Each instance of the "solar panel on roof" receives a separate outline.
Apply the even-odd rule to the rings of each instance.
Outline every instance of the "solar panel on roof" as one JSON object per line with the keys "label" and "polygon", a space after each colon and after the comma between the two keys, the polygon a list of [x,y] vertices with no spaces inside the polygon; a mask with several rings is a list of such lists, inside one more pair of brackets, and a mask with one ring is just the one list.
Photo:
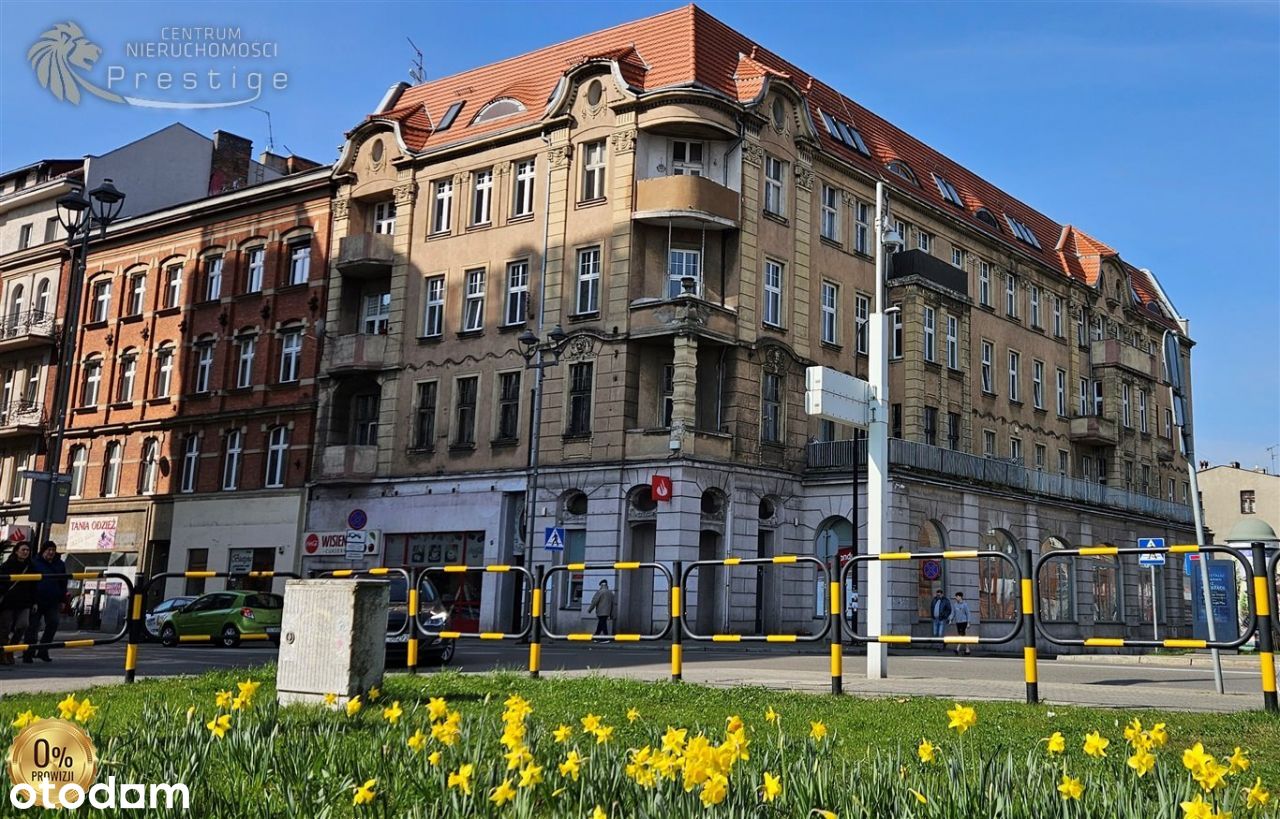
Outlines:
{"label": "solar panel on roof", "polygon": [[444,116],[434,130],[436,133],[445,131],[451,127],[464,105],[466,101],[459,101],[453,103],[446,112]]}

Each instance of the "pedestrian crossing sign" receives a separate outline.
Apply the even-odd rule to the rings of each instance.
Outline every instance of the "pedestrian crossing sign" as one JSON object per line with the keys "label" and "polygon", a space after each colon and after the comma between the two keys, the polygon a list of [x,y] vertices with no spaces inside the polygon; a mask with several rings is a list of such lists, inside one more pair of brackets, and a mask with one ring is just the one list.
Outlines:
{"label": "pedestrian crossing sign", "polygon": [[544,542],[544,549],[548,551],[563,551],[565,540],[565,529],[557,527],[548,527],[545,529]]}

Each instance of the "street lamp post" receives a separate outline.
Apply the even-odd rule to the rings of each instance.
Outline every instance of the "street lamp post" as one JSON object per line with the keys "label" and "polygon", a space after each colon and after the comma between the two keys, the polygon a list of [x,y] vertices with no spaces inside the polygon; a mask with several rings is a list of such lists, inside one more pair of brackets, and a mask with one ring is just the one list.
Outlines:
{"label": "street lamp post", "polygon": [[54,402],[52,412],[53,430],[46,449],[46,469],[36,480],[45,483],[43,509],[32,509],[32,517],[38,521],[37,545],[47,539],[55,517],[65,517],[65,511],[58,510],[58,484],[69,483],[69,477],[60,474],[61,454],[65,433],[83,284],[87,266],[89,240],[95,225],[104,236],[106,228],[119,217],[126,196],[114,186],[111,178],[105,180],[86,197],[80,187],[57,200],[57,217],[68,237],[68,245],[71,250],[71,265],[66,304],[59,340],[59,356],[55,378]]}
{"label": "street lamp post", "polygon": [[558,323],[549,334],[548,340],[544,342],[531,329],[526,329],[518,338],[521,354],[525,361],[526,368],[536,371],[532,393],[528,469],[525,509],[526,527],[523,559],[525,570],[532,571],[536,530],[536,498],[539,470],[539,456],[541,425],[541,403],[545,370],[558,364],[568,336]]}

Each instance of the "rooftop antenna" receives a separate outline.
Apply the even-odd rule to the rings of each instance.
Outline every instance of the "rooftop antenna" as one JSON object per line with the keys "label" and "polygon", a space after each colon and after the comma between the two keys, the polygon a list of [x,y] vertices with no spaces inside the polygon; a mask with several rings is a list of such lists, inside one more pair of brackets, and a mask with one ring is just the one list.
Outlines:
{"label": "rooftop antenna", "polygon": [[1280,450],[1280,444],[1275,444],[1265,448],[1268,453],[1269,453],[1271,466],[1271,474],[1277,474],[1276,466],[1278,450]]}
{"label": "rooftop antenna", "polygon": [[415,56],[411,61],[411,67],[409,71],[409,75],[414,84],[422,84],[425,80],[426,75],[423,60],[423,53],[410,38],[406,36],[407,40],[414,52]]}
{"label": "rooftop antenna", "polygon": [[268,110],[255,106],[249,106],[252,108],[266,115],[268,126],[268,140],[267,151],[274,153],[275,150],[271,115]]}

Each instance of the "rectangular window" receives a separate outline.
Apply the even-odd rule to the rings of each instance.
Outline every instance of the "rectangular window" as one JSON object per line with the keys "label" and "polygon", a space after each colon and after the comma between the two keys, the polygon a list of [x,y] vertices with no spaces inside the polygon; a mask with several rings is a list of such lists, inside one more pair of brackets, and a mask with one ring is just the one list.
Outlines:
{"label": "rectangular window", "polygon": [[373,213],[373,233],[378,234],[391,235],[395,233],[396,211],[396,204],[393,199],[375,203]]}
{"label": "rectangular window", "polygon": [[529,282],[529,266],[527,261],[508,263],[507,272],[507,286],[505,310],[505,324],[509,326],[525,322],[528,314]]}
{"label": "rectangular window", "polygon": [[[209,550],[205,548],[190,548],[187,553],[187,564],[186,571],[191,572],[203,572],[208,570],[208,556]],[[187,578],[185,582],[184,595],[196,597],[205,594],[206,582],[205,578]]]}
{"label": "rectangular window", "polygon": [[891,424],[890,437],[902,439],[903,423],[902,403],[893,403],[891,406]]}
{"label": "rectangular window", "polygon": [[1126,491],[1133,491],[1134,475],[1134,465],[1132,461],[1125,461],[1124,463],[1125,485]]}
{"label": "rectangular window", "polygon": [[30,246],[33,228],[33,224],[26,224],[21,226],[19,235],[18,250],[25,249]]}
{"label": "rectangular window", "polygon": [[868,354],[869,298],[862,295],[855,295],[855,316],[857,340],[857,353]]}
{"label": "rectangular window", "polygon": [[285,383],[297,382],[300,375],[300,364],[302,345],[302,330],[293,329],[284,331],[281,336],[281,356],[279,372],[279,383]]}
{"label": "rectangular window", "polygon": [[821,285],[821,337],[823,342],[830,344],[837,344],[838,313],[838,287],[832,283],[823,281]]}
{"label": "rectangular window", "polygon": [[255,293],[261,291],[263,285],[265,262],[265,248],[257,247],[247,251],[247,265],[246,288],[245,293]]}
{"label": "rectangular window", "polygon": [[1121,396],[1122,400],[1122,423],[1127,428],[1132,428],[1132,423],[1130,401],[1130,385],[1125,382],[1122,386]]}
{"label": "rectangular window", "polygon": [[485,293],[485,269],[476,269],[465,272],[466,289],[464,303],[463,332],[469,332],[477,331],[483,328]]}
{"label": "rectangular window", "polygon": [[1033,406],[1037,409],[1044,409],[1044,363],[1037,360],[1033,360]]}
{"label": "rectangular window", "polygon": [[289,245],[290,259],[290,268],[289,285],[305,285],[309,281],[310,271],[311,249],[310,238],[303,241],[294,242]]}
{"label": "rectangular window", "polygon": [[1164,411],[1164,432],[1163,434],[1165,438],[1172,438],[1173,416],[1172,408],[1167,407]]}
{"label": "rectangular window", "polygon": [[172,345],[166,345],[158,349],[156,355],[156,370],[155,397],[160,398],[167,397],[170,393],[174,360],[174,349]]}
{"label": "rectangular window", "polygon": [[1006,275],[1006,315],[1010,317],[1016,318],[1018,314],[1017,307],[1017,277],[1011,273]]}
{"label": "rectangular window", "polygon": [[1064,417],[1067,415],[1067,404],[1066,387],[1067,375],[1065,371],[1061,369],[1057,369],[1055,374],[1056,378],[1055,384],[1056,406],[1056,411],[1059,417]]}
{"label": "rectangular window", "polygon": [[764,324],[777,327],[782,325],[783,264],[766,259],[764,269],[764,291],[763,320]]}
{"label": "rectangular window", "polygon": [[580,201],[590,201],[603,199],[605,195],[606,149],[606,142],[602,140],[584,144],[582,148],[583,163],[582,168],[582,180]]}
{"label": "rectangular window", "polygon": [[870,214],[870,205],[859,201],[856,205],[855,218],[855,237],[854,248],[858,253],[869,254]]}
{"label": "rectangular window", "polygon": [[1102,380],[1094,380],[1093,385],[1094,400],[1093,405],[1093,414],[1098,417],[1103,417],[1104,413],[1104,388]]}
{"label": "rectangular window", "polygon": [[937,408],[933,407],[923,407],[923,431],[924,443],[931,446],[936,446],[937,440]]}
{"label": "rectangular window", "polygon": [[575,314],[581,315],[599,312],[599,301],[601,270],[601,250],[598,246],[579,250],[577,261],[577,282],[575,304]]}
{"label": "rectangular window", "polygon": [[1037,471],[1044,471],[1047,457],[1047,450],[1045,445],[1038,443],[1034,445],[1034,466]]}
{"label": "rectangular window", "polygon": [[1084,455],[1081,460],[1081,477],[1086,480],[1094,480],[1094,464],[1092,456]]}
{"label": "rectangular window", "polygon": [[201,394],[209,392],[211,387],[211,379],[214,349],[214,343],[210,341],[204,341],[196,344],[196,362],[194,384],[194,391]]}
{"label": "rectangular window", "polygon": [[127,315],[132,316],[142,315],[144,306],[146,277],[142,274],[135,274],[130,278],[129,285],[129,299]]}
{"label": "rectangular window", "polygon": [[917,232],[917,248],[926,253],[931,253],[932,236],[923,230]]}
{"label": "rectangular window", "polygon": [[983,439],[984,455],[988,457],[995,457],[996,453],[996,436],[994,430],[983,430]]}
{"label": "rectangular window", "polygon": [[289,443],[289,429],[285,426],[277,426],[271,430],[268,441],[268,450],[264,480],[264,485],[269,488],[278,488],[284,486]]}
{"label": "rectangular window", "polygon": [[454,445],[461,446],[473,446],[475,442],[475,428],[479,380],[478,376],[459,377],[455,382],[455,422]]}
{"label": "rectangular window", "polygon": [[239,476],[242,451],[242,432],[238,429],[234,429],[227,432],[225,439],[224,460],[222,482],[222,490],[229,491],[237,489]]}
{"label": "rectangular window", "polygon": [[[117,402],[131,402],[137,369],[138,357],[136,352],[125,353],[121,360]],[[10,374],[10,383],[13,378]]]}
{"label": "rectangular window", "polygon": [[947,354],[947,366],[952,370],[959,370],[958,345],[958,319],[954,316],[948,316],[946,324],[947,330],[946,344]]}
{"label": "rectangular window", "polygon": [[443,275],[428,277],[425,282],[425,302],[423,332],[424,337],[438,337],[442,335],[443,327],[445,284],[445,279]]}
{"label": "rectangular window", "polygon": [[591,433],[593,378],[593,363],[578,363],[570,366],[569,373],[569,415],[566,435],[586,435]]}
{"label": "rectangular window", "polygon": [[1019,401],[1020,397],[1019,390],[1019,384],[1020,354],[1014,351],[1009,351],[1008,357],[1009,377],[1009,398],[1011,402]]}
{"label": "rectangular window", "polygon": [[437,405],[438,381],[417,383],[414,438],[414,445],[416,449],[425,450],[434,450]]}
{"label": "rectangular window", "polygon": [[953,450],[958,450],[960,447],[960,440],[961,432],[960,428],[961,420],[960,414],[955,412],[948,412],[948,428],[947,433],[948,447]]}
{"label": "rectangular window", "polygon": [[201,442],[199,435],[190,435],[185,438],[180,487],[181,493],[189,493],[194,492],[197,484]]}
{"label": "rectangular window", "polygon": [[821,213],[821,233],[822,237],[835,242],[840,242],[840,212],[841,190],[824,184],[822,188]]}
{"label": "rectangular window", "polygon": [[364,294],[362,299],[361,332],[367,335],[379,335],[387,333],[389,328],[390,298],[390,292],[373,292]]}
{"label": "rectangular window", "polygon": [[251,386],[252,380],[253,363],[256,345],[256,338],[252,336],[239,338],[238,343],[238,358],[236,384],[237,388],[243,388]]}
{"label": "rectangular window", "polygon": [[1084,417],[1089,415],[1089,379],[1085,378],[1080,378],[1078,384],[1079,416]]}
{"label": "rectangular window", "polygon": [[1076,339],[1078,345],[1083,346],[1086,344],[1086,310],[1082,306],[1076,314]]}
{"label": "rectangular window", "polygon": [[1240,514],[1256,514],[1256,490],[1240,490]]}
{"label": "rectangular window", "polygon": [[923,356],[925,361],[930,362],[935,362],[936,319],[935,312],[932,307],[925,306],[923,309]]}
{"label": "rectangular window", "polygon": [[1138,389],[1138,402],[1139,428],[1141,433],[1146,434],[1149,432],[1149,424],[1147,406],[1147,392],[1142,389]]}
{"label": "rectangular window", "polygon": [[1058,449],[1058,474],[1065,477],[1069,474],[1069,454],[1067,450]]}
{"label": "rectangular window", "polygon": [[979,261],[978,286],[979,304],[982,306],[991,306],[991,275],[990,264],[985,261]]}
{"label": "rectangular window", "polygon": [[472,225],[485,225],[491,223],[491,212],[493,185],[493,173],[491,168],[476,172],[474,177],[473,194]]}
{"label": "rectangular window", "polygon": [[684,292],[684,286],[683,279],[687,277],[693,280],[692,293],[700,298],[702,294],[701,264],[700,251],[676,248],[672,248],[669,253],[667,298],[675,298]]}
{"label": "rectangular window", "polygon": [[447,234],[451,228],[451,222],[453,191],[453,180],[449,178],[437,180],[434,184],[434,192],[431,225],[431,234]]}
{"label": "rectangular window", "polygon": [[1063,301],[1061,297],[1056,294],[1052,296],[1053,312],[1052,323],[1053,321],[1052,331],[1055,338],[1062,338],[1064,330],[1063,325]]}
{"label": "rectangular window", "polygon": [[952,265],[963,271],[965,263],[965,252],[962,248],[953,247],[952,252]]}
{"label": "rectangular window", "polygon": [[534,196],[536,163],[535,159],[526,159],[515,164],[513,203],[512,217],[519,217],[532,215],[534,210]]}
{"label": "rectangular window", "polygon": [[994,394],[993,375],[993,344],[985,340],[981,342],[981,377],[982,389],[984,393]]}
{"label": "rectangular window", "polygon": [[767,372],[763,374],[762,387],[761,422],[761,441],[767,443],[782,443],[782,380],[779,374]]}
{"label": "rectangular window", "polygon": [[57,237],[60,225],[59,218],[55,216],[47,218],[44,236],[44,242],[53,242]]}
{"label": "rectangular window", "polygon": [[499,373],[498,418],[497,439],[503,441],[516,441],[519,436],[520,395],[521,376],[520,372]]}
{"label": "rectangular window", "polygon": [[1034,328],[1041,328],[1040,297],[1040,291],[1038,286],[1031,285],[1029,289],[1030,311],[1030,325]]}
{"label": "rectangular window", "polygon": [[1010,460],[1014,461],[1021,464],[1023,462],[1022,443],[1021,439],[1016,437],[1010,437]]}
{"label": "rectangular window", "polygon": [[674,365],[667,364],[663,366],[659,409],[662,427],[669,428],[672,424],[674,405]]}
{"label": "rectangular window", "polygon": [[704,143],[700,142],[674,139],[671,143],[672,158],[671,171],[672,175],[704,176]]}
{"label": "rectangular window", "polygon": [[[576,571],[567,573],[567,581],[563,585],[563,594],[560,606],[565,609],[578,610],[582,608],[585,573]],[[565,549],[563,559],[566,564],[581,563],[585,560],[585,549],[586,529],[568,529],[565,534]]]}
{"label": "rectangular window", "polygon": [[181,302],[181,295],[183,268],[181,264],[172,265],[166,269],[163,305],[165,309],[177,308]]}
{"label": "rectangular window", "polygon": [[205,290],[204,297],[206,301],[214,301],[219,299],[221,295],[223,264],[223,259],[221,255],[208,257],[205,261]]}
{"label": "rectangular window", "polygon": [[786,163],[776,157],[766,154],[764,160],[765,181],[764,200],[764,212],[780,216],[785,215],[785,171]]}
{"label": "rectangular window", "polygon": [[900,304],[895,304],[896,309],[891,314],[891,343],[890,358],[901,358],[903,354],[903,324]]}
{"label": "rectangular window", "polygon": [[111,293],[111,282],[109,278],[104,278],[94,282],[92,289],[92,298],[90,308],[90,322],[104,322],[108,319]]}

